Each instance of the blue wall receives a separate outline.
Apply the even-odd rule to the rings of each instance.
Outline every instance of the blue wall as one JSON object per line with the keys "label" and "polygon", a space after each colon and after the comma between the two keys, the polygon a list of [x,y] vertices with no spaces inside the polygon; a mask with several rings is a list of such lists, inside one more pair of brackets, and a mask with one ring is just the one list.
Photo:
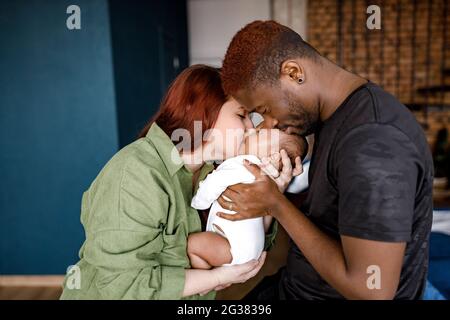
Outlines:
{"label": "blue wall", "polygon": [[[157,110],[161,97],[171,80],[186,66],[188,61],[186,7],[186,0],[126,0],[0,0],[0,176],[2,180],[0,187],[0,274],[64,274],[68,265],[78,261],[78,251],[84,239],[84,233],[80,221],[81,196],[104,165],[119,148],[133,141],[140,129]],[[66,26],[67,6],[77,4],[81,9],[81,30],[68,30]],[[173,62],[175,57],[180,62],[176,66]]]}
{"label": "blue wall", "polygon": [[[121,147],[127,144],[135,138],[151,116],[157,111],[161,97],[172,80],[188,63],[187,18],[185,0],[154,0],[150,1],[134,0],[110,0],[109,4],[114,66],[116,102],[118,118],[119,143]],[[174,65],[174,59],[178,59],[178,66]]]}
{"label": "blue wall", "polygon": [[[0,2],[0,176],[2,181],[0,188],[0,274],[63,274],[68,265],[77,261],[77,254],[84,237],[80,221],[81,195],[105,163],[118,150],[118,141],[108,4],[107,0],[47,1],[15,0]],[[81,7],[81,30],[71,31],[66,28],[66,7],[74,3]]]}

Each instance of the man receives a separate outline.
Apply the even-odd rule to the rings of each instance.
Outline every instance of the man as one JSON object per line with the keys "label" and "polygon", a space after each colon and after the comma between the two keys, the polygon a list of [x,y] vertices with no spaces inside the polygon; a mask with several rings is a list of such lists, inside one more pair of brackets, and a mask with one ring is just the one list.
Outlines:
{"label": "man", "polygon": [[[264,215],[273,215],[284,228],[292,239],[286,266],[277,285],[278,299],[420,299],[425,286],[428,262],[428,242],[432,219],[432,192],[433,166],[428,144],[421,128],[407,108],[378,86],[339,67],[322,56],[291,29],[272,21],[256,21],[246,26],[235,35],[228,49],[223,63],[222,76],[225,91],[239,101],[248,111],[261,113],[267,123],[286,132],[303,136],[315,133],[315,142],[309,174],[310,187],[306,201],[298,208],[288,201],[269,177],[262,174],[257,166],[248,164],[248,168],[257,178],[254,184],[232,186],[223,193],[231,200],[235,215],[221,215],[231,220],[246,219]],[[219,202],[226,209],[231,203],[222,197]]]}

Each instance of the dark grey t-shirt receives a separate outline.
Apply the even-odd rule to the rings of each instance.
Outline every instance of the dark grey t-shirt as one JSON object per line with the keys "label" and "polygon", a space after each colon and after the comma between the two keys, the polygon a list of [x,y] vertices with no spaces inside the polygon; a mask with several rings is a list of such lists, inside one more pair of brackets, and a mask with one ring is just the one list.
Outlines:
{"label": "dark grey t-shirt", "polygon": [[[341,235],[384,242],[407,242],[406,250],[397,293],[395,299],[419,299],[422,295],[426,279],[428,264],[428,243],[432,219],[432,192],[433,170],[432,159],[428,144],[422,129],[410,111],[391,95],[373,83],[368,83],[354,91],[340,106],[331,117],[321,124],[315,135],[315,142],[309,175],[310,186],[307,198],[300,209],[310,220],[324,232],[339,240]],[[296,245],[291,241],[287,265],[282,275],[280,286],[281,297],[287,299],[343,299],[341,295],[323,280],[306,259]]]}

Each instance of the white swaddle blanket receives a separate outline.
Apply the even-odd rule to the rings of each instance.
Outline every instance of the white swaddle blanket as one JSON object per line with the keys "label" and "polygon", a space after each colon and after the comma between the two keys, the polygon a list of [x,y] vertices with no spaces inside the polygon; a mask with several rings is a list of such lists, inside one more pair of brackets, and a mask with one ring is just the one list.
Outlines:
{"label": "white swaddle blanket", "polygon": [[192,207],[198,209],[207,209],[211,206],[208,218],[206,230],[218,233],[227,238],[230,244],[231,249],[232,261],[229,265],[239,264],[247,262],[253,259],[258,259],[264,248],[265,235],[263,217],[236,221],[230,221],[216,216],[216,212],[235,213],[221,207],[217,200],[227,187],[239,183],[250,183],[254,182],[255,178],[243,165],[243,160],[246,159],[251,162],[259,165],[261,162],[258,158],[252,155],[243,155],[228,159],[221,164],[200,183],[198,190],[191,203]]}

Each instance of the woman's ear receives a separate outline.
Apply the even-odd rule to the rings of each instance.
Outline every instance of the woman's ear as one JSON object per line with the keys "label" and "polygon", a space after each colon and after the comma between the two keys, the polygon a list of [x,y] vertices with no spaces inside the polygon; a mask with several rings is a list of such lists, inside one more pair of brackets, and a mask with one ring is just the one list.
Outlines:
{"label": "woman's ear", "polygon": [[284,77],[288,77],[289,79],[301,84],[302,83],[304,82],[305,78],[304,68],[296,61],[294,60],[287,60],[282,63],[281,70],[281,76]]}

